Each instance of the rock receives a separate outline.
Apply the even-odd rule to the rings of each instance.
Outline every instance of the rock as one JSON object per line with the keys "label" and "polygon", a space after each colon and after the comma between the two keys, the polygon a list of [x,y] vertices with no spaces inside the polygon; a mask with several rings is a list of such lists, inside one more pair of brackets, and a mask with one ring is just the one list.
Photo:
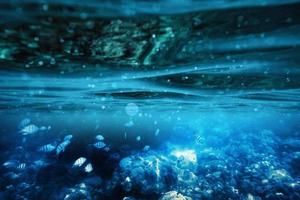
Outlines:
{"label": "rock", "polygon": [[123,200],[135,200],[135,198],[133,197],[124,197]]}
{"label": "rock", "polygon": [[80,199],[90,200],[92,199],[90,189],[85,183],[82,183],[78,184],[73,187],[63,191],[61,194],[60,199],[62,196],[64,200],[82,200]]}
{"label": "rock", "polygon": [[177,181],[177,173],[174,164],[170,159],[164,158],[160,155],[148,153],[149,154],[138,155],[132,156],[122,159],[119,165],[120,169],[121,185],[125,191],[131,191],[132,189],[136,189],[140,191],[144,194],[155,193],[160,193],[166,191],[170,186],[174,185]]}
{"label": "rock", "polygon": [[166,193],[158,200],[192,200],[192,198],[188,197],[185,196],[181,194],[176,191],[170,191]]}

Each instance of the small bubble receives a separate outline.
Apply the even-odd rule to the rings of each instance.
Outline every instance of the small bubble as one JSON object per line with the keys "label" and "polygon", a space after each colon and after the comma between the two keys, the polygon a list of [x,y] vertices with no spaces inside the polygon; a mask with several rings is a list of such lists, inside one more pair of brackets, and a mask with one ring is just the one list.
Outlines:
{"label": "small bubble", "polygon": [[160,129],[156,129],[155,134],[155,136],[158,136],[159,135]]}
{"label": "small bubble", "polygon": [[136,139],[138,141],[142,140],[141,139],[141,136],[137,136]]}
{"label": "small bubble", "polygon": [[52,65],[56,64],[56,60],[53,58],[51,58],[50,63]]}
{"label": "small bubble", "polygon": [[44,4],[42,7],[42,8],[44,11],[48,11],[49,7],[48,4]]}
{"label": "small bubble", "polygon": [[43,61],[39,61],[38,64],[39,65],[41,66],[45,63]]}
{"label": "small bubble", "polygon": [[95,88],[95,84],[88,84],[88,88]]}
{"label": "small bubble", "polygon": [[134,103],[129,103],[125,108],[126,113],[130,116],[134,116],[138,113],[139,109],[137,105]]}
{"label": "small bubble", "polygon": [[80,18],[83,19],[87,19],[88,15],[87,13],[80,13]]}

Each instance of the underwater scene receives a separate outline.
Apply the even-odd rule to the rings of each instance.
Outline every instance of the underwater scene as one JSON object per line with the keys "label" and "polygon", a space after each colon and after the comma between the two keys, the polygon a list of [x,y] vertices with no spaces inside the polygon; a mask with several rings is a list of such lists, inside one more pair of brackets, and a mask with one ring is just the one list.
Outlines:
{"label": "underwater scene", "polygon": [[76,0],[0,0],[0,200],[186,200],[300,200],[300,0]]}

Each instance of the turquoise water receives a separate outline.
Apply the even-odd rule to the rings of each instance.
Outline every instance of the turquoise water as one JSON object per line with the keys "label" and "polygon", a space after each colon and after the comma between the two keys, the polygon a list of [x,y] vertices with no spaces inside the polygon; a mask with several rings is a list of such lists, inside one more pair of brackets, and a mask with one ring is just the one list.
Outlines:
{"label": "turquoise water", "polygon": [[259,200],[264,199],[300,199],[300,102],[300,56],[300,3],[296,0],[239,1],[195,0],[115,1],[27,0],[23,1],[0,1],[0,151],[0,199],[121,199],[125,200],[154,199],[166,200],[231,199]]}

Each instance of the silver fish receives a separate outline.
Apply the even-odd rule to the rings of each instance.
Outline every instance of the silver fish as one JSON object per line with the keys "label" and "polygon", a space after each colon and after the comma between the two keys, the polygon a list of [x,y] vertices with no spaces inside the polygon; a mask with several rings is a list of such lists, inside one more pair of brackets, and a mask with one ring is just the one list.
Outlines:
{"label": "silver fish", "polygon": [[92,145],[98,149],[100,149],[106,146],[107,145],[103,142],[100,141],[93,144],[95,145]]}
{"label": "silver fish", "polygon": [[80,167],[85,163],[87,159],[85,157],[81,157],[79,158],[74,162],[73,167]]}
{"label": "silver fish", "polygon": [[20,163],[17,167],[17,169],[22,170],[24,170],[26,167],[26,163]]}
{"label": "silver fish", "polygon": [[104,140],[104,137],[102,135],[98,135],[94,138],[96,138],[96,140],[100,140],[100,141]]}
{"label": "silver fish", "polygon": [[28,125],[25,127],[20,131],[22,134],[23,135],[27,135],[34,134],[39,131],[39,129],[36,125],[32,124]]}
{"label": "silver fish", "polygon": [[69,134],[70,135],[66,135],[63,140],[66,141],[67,140],[71,140],[73,137],[73,135]]}
{"label": "silver fish", "polygon": [[49,153],[55,150],[56,149],[56,145],[52,144],[48,144],[41,146],[38,150],[38,151],[46,153]]}
{"label": "silver fish", "polygon": [[64,152],[66,148],[71,142],[69,140],[65,140],[67,141],[64,141],[57,146],[56,151],[56,155],[58,155],[63,152]]}
{"label": "silver fish", "polygon": [[93,167],[92,167],[91,163],[90,163],[86,165],[84,169],[85,171],[85,172],[89,173],[93,171]]}

